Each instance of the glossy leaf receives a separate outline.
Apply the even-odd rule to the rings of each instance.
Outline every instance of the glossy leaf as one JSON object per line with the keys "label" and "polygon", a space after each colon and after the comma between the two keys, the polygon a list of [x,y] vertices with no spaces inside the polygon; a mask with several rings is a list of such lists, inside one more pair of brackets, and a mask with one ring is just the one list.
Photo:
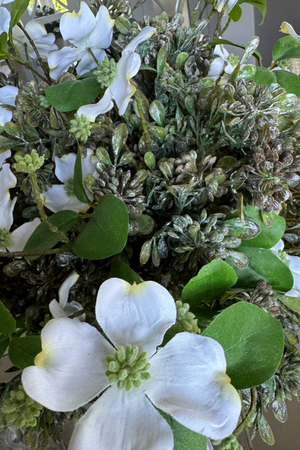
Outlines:
{"label": "glossy leaf", "polygon": [[[41,252],[53,248],[60,240],[60,236],[56,233],[52,232],[46,223],[42,222],[35,230],[32,234],[24,247],[24,251],[35,252],[33,251]],[[80,217],[76,212],[67,210],[56,213],[49,217],[49,219],[53,225],[54,225],[60,230],[66,233],[74,226]],[[37,257],[28,257],[28,259],[34,259]]]}
{"label": "glossy leaf", "polygon": [[112,277],[120,278],[126,281],[131,284],[135,283],[139,284],[139,283],[143,282],[143,279],[127,264],[120,259],[118,259],[113,262],[111,266],[111,270],[109,274],[109,278],[114,278]]}
{"label": "glossy leaf", "polygon": [[262,16],[262,20],[260,24],[260,25],[263,24],[267,11],[267,0],[239,0],[237,4],[248,3],[254,6],[261,12]]}
{"label": "glossy leaf", "polygon": [[79,109],[80,107],[94,102],[100,91],[101,87],[96,78],[90,77],[80,80],[74,80],[52,86],[45,89],[46,96],[50,104],[58,111],[63,112],[67,112]]}
{"label": "glossy leaf", "polygon": [[275,75],[276,75],[277,83],[287,91],[287,93],[291,93],[296,95],[296,96],[300,97],[300,77],[294,73],[290,72],[286,70],[278,70],[274,71]]}
{"label": "glossy leaf", "polygon": [[237,3],[232,9],[229,14],[229,17],[235,22],[239,21],[242,15],[242,9]]}
{"label": "glossy leaf", "polygon": [[207,450],[207,441],[206,437],[191,430],[185,427],[178,422],[172,417],[159,409],[160,413],[168,423],[172,430],[174,438],[174,446],[173,450]]}
{"label": "glossy leaf", "polygon": [[277,78],[276,77],[275,72],[270,71],[268,68],[262,67],[256,67],[256,72],[253,78],[253,81],[258,85],[269,85],[277,82]]}
{"label": "glossy leaf", "polygon": [[[232,46],[244,49],[246,48],[246,45],[239,44],[233,43],[233,42],[226,39],[225,39],[219,38],[221,39],[215,39],[207,44],[207,48],[208,47],[214,46],[222,44],[228,45],[232,45]],[[262,57],[260,53],[256,50],[253,54],[257,59],[261,61]]]}
{"label": "glossy leaf", "polygon": [[235,284],[237,280],[236,274],[233,268],[229,264],[224,261],[219,259],[215,259],[208,264],[202,267],[197,275],[190,280],[184,288],[182,294],[182,301],[189,304],[192,309],[199,305],[199,303],[214,301],[223,294]]}
{"label": "glossy leaf", "polygon": [[228,262],[234,269],[238,277],[238,280],[235,287],[248,288],[253,288],[256,286],[256,282],[260,279],[267,281],[276,290],[286,292],[293,288],[293,277],[291,272],[287,266],[269,250],[255,247],[249,247],[242,245],[238,250],[247,255],[250,264],[244,269],[239,269],[236,267],[229,261]]}
{"label": "glossy leaf", "polygon": [[0,333],[7,335],[8,335],[14,332],[16,328],[16,322],[14,318],[10,312],[0,300]]}
{"label": "glossy leaf", "polygon": [[246,389],[263,383],[273,376],[279,365],[283,354],[284,346],[284,334],[280,322],[257,306],[242,301],[233,305],[219,313],[213,321],[202,334],[218,341],[222,346],[225,352],[227,364],[227,374],[231,378],[231,382],[236,389]]}
{"label": "glossy leaf", "polygon": [[14,365],[20,369],[23,369],[29,366],[34,364],[34,359],[36,355],[42,351],[41,344],[41,340],[40,336],[33,336],[29,335],[31,336],[19,337],[13,338],[10,343],[9,348],[9,356],[11,361]]}
{"label": "glossy leaf", "polygon": [[127,242],[129,218],[126,206],[120,199],[112,195],[106,195],[99,200],[93,216],[89,221],[84,229],[80,234],[75,241],[72,249],[75,254],[83,258],[100,260],[112,256],[122,251]]}
{"label": "glossy leaf", "polygon": [[260,40],[258,36],[254,36],[247,45],[246,45],[244,54],[240,62],[241,65],[245,63],[253,54],[256,50],[260,42]]}
{"label": "glossy leaf", "polygon": [[82,154],[80,146],[78,146],[77,154],[75,163],[74,174],[74,192],[78,200],[83,203],[89,203],[90,201],[87,195],[83,185],[82,163]]}
{"label": "glossy leaf", "polygon": [[19,21],[29,5],[30,0],[16,0],[12,3],[11,10],[11,16],[10,29],[12,29]]}
{"label": "glossy leaf", "polygon": [[0,60],[9,59],[10,57],[10,55],[8,51],[7,34],[8,33],[4,32],[0,35]]}
{"label": "glossy leaf", "polygon": [[272,52],[272,56],[274,61],[280,61],[285,59],[296,58],[300,58],[300,42],[295,38],[291,36],[287,36],[280,38],[275,44]]}

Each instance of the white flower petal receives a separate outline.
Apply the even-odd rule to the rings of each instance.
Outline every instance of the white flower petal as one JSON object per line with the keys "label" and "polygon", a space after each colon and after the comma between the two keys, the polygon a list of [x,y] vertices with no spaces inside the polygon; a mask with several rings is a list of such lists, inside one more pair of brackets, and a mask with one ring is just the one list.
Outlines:
{"label": "white flower petal", "polygon": [[88,148],[87,151],[87,155],[82,161],[82,168],[83,178],[84,178],[89,174],[93,175],[95,178],[99,178],[99,174],[96,169],[96,165],[99,160],[98,159],[94,154],[92,150]]}
{"label": "white flower petal", "polygon": [[62,318],[66,318],[68,317],[67,314],[59,303],[55,299],[50,302],[49,307],[50,312],[55,319]]}
{"label": "white flower petal", "polygon": [[141,32],[129,43],[123,51],[123,53],[128,51],[133,52],[134,52],[138,44],[139,44],[149,39],[152,35],[156,33],[156,29],[152,27],[148,26],[144,28],[143,28]]}
{"label": "white flower petal", "polygon": [[299,274],[300,276],[300,257],[295,256],[287,255],[287,260],[290,261],[289,266],[289,268],[293,274]]}
{"label": "white flower petal", "polygon": [[2,73],[6,76],[9,76],[11,74],[11,70],[10,69],[7,65],[2,65],[4,66],[0,66],[0,73]]}
{"label": "white flower petal", "polygon": [[165,288],[157,283],[150,281],[131,285],[125,281],[117,278],[111,278],[102,284],[98,292],[96,304],[96,314],[97,320],[112,343],[117,347],[130,345],[137,346],[143,351],[147,351],[149,356],[153,354],[157,346],[162,342],[164,334],[168,328],[174,324],[176,319],[176,307],[173,298]]}
{"label": "white flower petal", "polygon": [[61,182],[66,183],[70,178],[72,179],[74,178],[74,174],[76,158],[76,154],[74,153],[68,153],[67,155],[63,155],[61,158],[55,157],[55,174],[56,176]]}
{"label": "white flower petal", "polygon": [[104,114],[113,108],[112,95],[110,87],[108,87],[105,92],[103,97],[102,98],[99,102],[95,104],[87,105],[80,107],[77,112],[78,115],[84,115],[91,121],[89,122],[94,122],[97,116],[101,114]]}
{"label": "white flower petal", "polygon": [[[34,42],[41,57],[46,58],[50,52],[57,51],[58,47],[54,44],[55,40],[55,35],[52,33],[47,33],[45,26],[41,23],[34,21],[36,20],[31,20],[26,24],[25,29]],[[28,47],[28,52],[29,56],[35,59],[37,58],[36,54],[31,46],[28,41],[29,46]]]}
{"label": "white flower petal", "polygon": [[6,33],[10,32],[9,31],[10,23],[10,19],[11,19],[9,11],[4,7],[0,7],[0,35],[5,32]]}
{"label": "white flower petal", "polygon": [[116,386],[112,386],[94,403],[80,420],[75,427],[68,450],[170,450],[174,448],[173,435],[171,430],[167,423],[144,395],[140,389],[134,389],[127,393],[125,389],[119,390]]}
{"label": "white flower petal", "polygon": [[16,229],[11,233],[11,239],[12,245],[8,246],[7,245],[7,249],[11,252],[18,251],[23,251],[24,248],[29,238],[41,222],[40,218],[35,218],[33,221],[25,223]]}
{"label": "white flower petal", "polygon": [[43,196],[45,197],[45,206],[51,211],[56,213],[65,210],[69,210],[77,212],[85,212],[90,208],[89,204],[81,203],[74,195],[68,196],[64,188],[64,185],[54,185],[50,188],[48,188],[47,192],[43,192]]}
{"label": "white flower petal", "polygon": [[69,292],[71,288],[77,281],[80,275],[74,271],[73,271],[69,277],[63,282],[59,290],[59,304],[63,309],[66,305],[68,300],[69,294]]}
{"label": "white flower petal", "polygon": [[[0,219],[0,229],[6,229],[8,232],[13,223],[13,211],[15,204],[17,200],[17,196],[12,200],[11,201],[10,197],[7,197],[0,201],[0,212],[1,210]],[[1,182],[1,178],[0,176],[0,180]],[[0,186],[1,188],[1,184],[0,182]]]}
{"label": "white flower petal", "polygon": [[283,250],[284,248],[284,243],[282,239],[280,239],[275,246],[273,246],[270,250],[277,256],[278,256],[278,252]]}
{"label": "white flower petal", "polygon": [[[83,308],[81,304],[79,302],[75,301],[70,301],[72,302],[68,302],[65,307],[64,310],[68,318],[69,317],[73,315],[73,314],[83,310]],[[84,322],[86,318],[86,316],[84,313],[79,316],[72,319],[74,320],[78,320]]]}
{"label": "white flower petal", "polygon": [[231,434],[234,430],[237,424],[241,410],[241,402],[238,393],[230,383],[229,377],[225,374],[226,364],[224,352],[220,344],[213,339],[189,333],[184,332],[178,334],[164,347],[159,349],[150,361],[151,365],[149,370],[151,377],[146,387],[146,394],[154,405],[169,414],[186,427],[194,431],[215,439],[221,439]]}
{"label": "white flower petal", "polygon": [[294,289],[291,290],[285,293],[286,296],[293,297],[298,297],[296,298],[300,297],[300,292],[298,290]]}
{"label": "white flower petal", "polygon": [[[0,170],[2,166],[6,159],[8,159],[11,155],[11,150],[7,150],[5,151],[0,153]],[[0,200],[1,202],[1,198]]]}
{"label": "white flower petal", "polygon": [[48,63],[50,70],[50,75],[52,79],[56,80],[61,73],[66,72],[71,65],[82,58],[86,51],[85,49],[79,48],[72,48],[65,46],[61,50],[50,53],[48,57]]}
{"label": "white flower petal", "polygon": [[1,107],[0,108],[0,126],[2,126],[6,124],[6,123],[11,121],[12,117],[12,112],[5,109]]}
{"label": "white flower petal", "polygon": [[82,54],[81,59],[77,67],[76,66],[76,70],[79,76],[83,75],[83,74],[88,72],[97,67],[97,65],[92,56],[89,52],[85,51],[83,55]]}
{"label": "white flower petal", "polygon": [[22,382],[25,390],[29,396],[49,409],[56,411],[72,411],[86,404],[109,385],[107,376],[105,375],[108,365],[105,359],[108,355],[113,356],[114,352],[113,348],[94,327],[86,323],[69,319],[62,318],[50,320],[42,330],[42,352],[35,357],[35,366],[26,367],[22,375]]}
{"label": "white flower petal", "polygon": [[207,438],[207,450],[214,450],[211,442],[209,438]]}
{"label": "white flower petal", "polygon": [[88,39],[88,44],[91,48],[96,49],[107,49],[111,45],[113,30],[113,28],[115,21],[114,19],[111,19],[109,12],[106,7],[102,5],[99,10],[96,16],[96,22],[95,26],[90,35]]}
{"label": "white flower petal", "polygon": [[130,84],[130,79],[134,77],[138,72],[141,64],[141,60],[140,56],[136,53],[132,52],[123,52],[122,56],[118,63],[117,68],[117,73],[115,78],[113,82],[110,87],[112,95],[115,100],[119,110],[119,114],[122,115],[124,114],[127,108],[130,99],[136,90],[134,86]]}
{"label": "white flower petal", "polygon": [[11,106],[15,106],[15,99],[18,93],[18,88],[16,87],[10,86],[6,86],[2,88],[0,88],[0,104],[6,104]]}
{"label": "white flower petal", "polygon": [[[229,2],[226,7],[225,10],[225,15],[228,15],[229,13],[233,8],[236,4],[238,0],[229,0]],[[226,0],[219,0],[219,1],[216,7],[217,11],[219,11],[220,12],[223,8],[226,2]]]}
{"label": "white flower petal", "polygon": [[224,69],[225,64],[224,60],[220,57],[218,57],[214,59],[212,63],[209,71],[208,76],[209,77],[216,79],[220,76]]}
{"label": "white flower petal", "polygon": [[69,40],[69,42],[77,47],[86,47],[85,42],[88,36],[94,28],[96,24],[96,19],[94,15],[86,3],[82,1],[80,4],[80,9],[77,13],[76,11],[65,13],[62,17],[60,21],[60,31],[62,35],[64,40]]}
{"label": "white flower petal", "polygon": [[2,169],[0,172],[0,202],[4,201],[6,199],[10,199],[10,194],[9,189],[15,187],[17,182],[17,180],[15,176],[12,172],[10,168],[10,164],[6,164],[8,163],[2,165]]}
{"label": "white flower petal", "polygon": [[294,29],[289,23],[284,21],[281,25],[280,32],[290,35],[298,40],[300,40],[300,36],[296,33]]}

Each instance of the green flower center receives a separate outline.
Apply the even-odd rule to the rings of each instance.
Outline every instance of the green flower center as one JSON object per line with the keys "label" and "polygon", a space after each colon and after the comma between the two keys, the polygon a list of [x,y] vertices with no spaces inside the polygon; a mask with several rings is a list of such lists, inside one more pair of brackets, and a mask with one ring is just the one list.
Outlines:
{"label": "green flower center", "polygon": [[64,188],[68,196],[70,197],[75,195],[74,188],[74,180],[72,177],[65,182]]}
{"label": "green flower center", "polygon": [[106,56],[104,60],[103,61],[98,63],[98,70],[94,72],[97,76],[97,80],[103,87],[107,87],[111,85],[116,75],[117,71],[117,66],[114,59],[110,59]]}
{"label": "green flower center", "polygon": [[11,245],[11,237],[10,239],[11,234],[8,230],[4,229],[0,229],[0,246],[7,247]]}
{"label": "green flower center", "polygon": [[278,256],[288,267],[290,263],[290,260],[288,258],[288,254],[285,252],[281,250],[279,250],[278,252]]}
{"label": "green flower center", "polygon": [[106,374],[111,385],[112,384],[117,383],[119,390],[124,388],[129,392],[133,387],[140,388],[142,380],[146,380],[150,378],[150,374],[148,371],[150,364],[147,357],[147,352],[143,352],[139,355],[139,348],[128,345],[124,348],[123,346],[119,347],[114,356],[109,356],[105,359],[108,363],[109,369]]}
{"label": "green flower center", "polygon": [[236,67],[238,64],[240,60],[239,57],[233,54],[231,54],[227,57],[227,61],[234,67]]}

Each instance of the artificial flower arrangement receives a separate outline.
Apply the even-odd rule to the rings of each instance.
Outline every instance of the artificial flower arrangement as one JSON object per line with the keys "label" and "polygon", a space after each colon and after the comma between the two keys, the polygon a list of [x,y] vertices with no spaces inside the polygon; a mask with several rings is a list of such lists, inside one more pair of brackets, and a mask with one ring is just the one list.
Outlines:
{"label": "artificial flower arrangement", "polygon": [[[128,2],[119,0],[92,0],[90,4],[80,3],[80,11],[63,13],[58,27],[65,44],[59,50],[55,37],[35,19],[24,25],[21,20],[29,1],[15,0],[8,11],[5,0],[0,8],[0,129],[0,355],[10,359],[15,378],[0,385],[0,422],[2,442],[12,439],[23,449],[63,449],[62,428],[67,419],[75,424],[68,450],[173,450],[240,450],[239,435],[246,429],[249,442],[257,432],[271,446],[275,439],[263,413],[270,408],[281,423],[287,420],[286,401],[300,395],[300,355],[296,348],[300,323],[300,271],[299,246],[300,190],[300,79],[288,70],[289,58],[300,58],[300,39],[290,24],[283,22],[281,30],[288,34],[274,45],[272,66],[264,68],[257,48],[260,40],[255,36],[244,48],[242,60],[228,53],[224,45],[236,45],[221,38],[227,26],[241,17],[241,0],[200,0],[191,17],[191,28],[185,28],[180,13],[171,18],[165,13],[139,22],[134,19]],[[219,16],[212,41],[205,33],[205,27],[214,15]],[[258,8],[265,15],[267,2],[261,1]],[[257,59],[257,65],[247,63],[251,55]],[[204,20],[203,13],[209,6],[211,14]],[[32,78],[24,82],[24,69]]]}

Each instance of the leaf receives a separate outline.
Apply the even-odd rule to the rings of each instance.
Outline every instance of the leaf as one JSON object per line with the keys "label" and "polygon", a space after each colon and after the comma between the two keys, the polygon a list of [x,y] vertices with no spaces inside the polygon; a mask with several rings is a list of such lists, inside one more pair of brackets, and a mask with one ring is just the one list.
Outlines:
{"label": "leaf", "polygon": [[232,9],[229,14],[229,17],[235,22],[239,21],[242,15],[242,9],[237,3]]}
{"label": "leaf", "polygon": [[11,56],[8,52],[7,34],[8,33],[4,32],[0,35],[0,59],[6,59],[11,57]]}
{"label": "leaf", "polygon": [[300,297],[293,297],[285,295],[281,295],[277,293],[276,292],[276,297],[291,310],[300,314]]}
{"label": "leaf", "polygon": [[[276,245],[285,233],[286,225],[285,219],[275,213],[266,213],[253,206],[247,206],[244,209],[245,218],[246,217],[254,221],[260,228],[260,234],[256,237],[252,239],[243,241],[243,247],[255,247],[269,249]],[[239,213],[234,213],[233,216],[237,217]]]}
{"label": "leaf", "polygon": [[16,328],[16,322],[14,318],[10,312],[0,300],[0,333],[7,335],[8,335],[14,332]]}
{"label": "leaf", "polygon": [[100,93],[101,87],[96,78],[86,78],[82,80],[77,80],[71,81],[46,88],[45,91],[46,96],[50,104],[58,111],[63,112],[67,112],[79,109],[81,106],[93,103],[96,98]]}
{"label": "leaf", "polygon": [[210,302],[215,300],[223,294],[237,282],[237,277],[233,268],[226,262],[220,259],[215,259],[208,264],[202,267],[197,275],[190,280],[184,288],[182,294],[182,301],[190,304],[191,309],[192,309],[202,302]]}
{"label": "leaf", "polygon": [[8,346],[10,341],[9,337],[5,336],[6,335],[1,335],[0,338],[0,357],[1,359]]}
{"label": "leaf", "polygon": [[296,96],[300,97],[300,77],[297,75],[291,72],[284,70],[278,70],[274,71],[275,75],[276,75],[277,83],[287,91],[287,93],[291,93],[296,95]]}
{"label": "leaf", "polygon": [[260,67],[256,67],[256,72],[253,78],[252,78],[254,82],[258,85],[269,85],[277,82],[277,78],[276,77],[275,72],[270,71],[268,68]]}
{"label": "leaf", "polygon": [[185,427],[178,422],[172,417],[159,409],[160,413],[167,422],[171,428],[173,433],[174,439],[174,446],[173,450],[207,450],[207,441],[206,437],[191,430]]}
{"label": "leaf", "polygon": [[126,281],[132,285],[135,281],[138,285],[139,284],[144,281],[143,280],[131,267],[120,259],[118,259],[113,262],[111,266],[111,270],[109,274],[109,278],[114,278],[112,277],[120,278]]}
{"label": "leaf", "polygon": [[80,234],[75,241],[72,249],[75,254],[83,258],[100,260],[112,256],[122,251],[127,242],[129,218],[126,206],[120,199],[112,195],[104,195],[99,201],[93,217],[89,221],[84,229]]}
{"label": "leaf", "polygon": [[74,174],[74,192],[78,200],[83,203],[90,203],[90,201],[87,195],[83,185],[82,163],[82,154],[80,146],[78,146],[78,149],[75,163]]}
{"label": "leaf", "polygon": [[[48,250],[54,247],[60,240],[60,239],[57,233],[52,232],[46,223],[42,222],[35,230],[30,237],[25,246],[23,251],[35,252],[33,251],[42,252]],[[49,217],[52,224],[65,233],[69,231],[76,223],[80,217],[76,212],[67,210],[56,213]],[[27,259],[34,259],[38,257],[32,256]]]}
{"label": "leaf", "polygon": [[280,61],[285,59],[296,58],[300,58],[300,42],[295,38],[291,36],[287,36],[280,38],[275,44],[272,53],[272,57],[275,62]]}
{"label": "leaf", "polygon": [[19,22],[22,16],[26,10],[28,6],[30,1],[28,0],[15,0],[11,8],[11,12],[10,31]]}
{"label": "leaf", "polygon": [[34,359],[36,355],[42,351],[41,340],[40,336],[35,336],[31,335],[24,337],[17,337],[12,339],[9,346],[9,357],[11,361],[14,365],[20,369],[23,369],[29,366],[34,364]]}
{"label": "leaf", "polygon": [[253,54],[256,50],[260,42],[260,40],[258,36],[254,36],[249,42],[247,45],[246,45],[244,54],[240,62],[241,65],[245,63]]}
{"label": "leaf", "polygon": [[7,138],[3,136],[0,136],[0,151],[10,149],[14,147],[20,143],[16,140]]}
{"label": "leaf", "polygon": [[156,69],[145,64],[141,64],[140,69],[141,70],[150,71],[156,73],[157,73],[157,70]]}
{"label": "leaf", "polygon": [[267,11],[267,0],[239,0],[238,3],[238,4],[247,3],[251,4],[257,8],[261,13],[263,17],[261,22],[260,25],[262,25],[264,21]]}
{"label": "leaf", "polygon": [[217,315],[213,321],[201,335],[216,339],[222,346],[225,353],[227,365],[227,374],[231,378],[231,382],[236,389],[244,389],[259,385],[263,383],[273,376],[279,365],[283,354],[284,346],[284,334],[280,322],[257,306],[242,301],[227,308]]}
{"label": "leaf", "polygon": [[[233,43],[233,42],[226,39],[214,39],[214,40],[208,43],[207,46],[208,47],[219,45],[221,44],[230,45],[240,48],[245,49],[246,47],[246,45],[239,44]],[[257,50],[252,54],[260,61],[262,60],[262,56]]]}
{"label": "leaf", "polygon": [[234,269],[238,277],[238,280],[235,287],[248,288],[253,288],[256,286],[256,282],[261,278],[271,284],[274,290],[286,292],[293,288],[293,277],[291,272],[287,266],[269,250],[255,247],[249,247],[242,245],[238,249],[247,256],[249,261],[248,267],[244,269],[239,269],[236,267],[229,261],[228,262]]}

